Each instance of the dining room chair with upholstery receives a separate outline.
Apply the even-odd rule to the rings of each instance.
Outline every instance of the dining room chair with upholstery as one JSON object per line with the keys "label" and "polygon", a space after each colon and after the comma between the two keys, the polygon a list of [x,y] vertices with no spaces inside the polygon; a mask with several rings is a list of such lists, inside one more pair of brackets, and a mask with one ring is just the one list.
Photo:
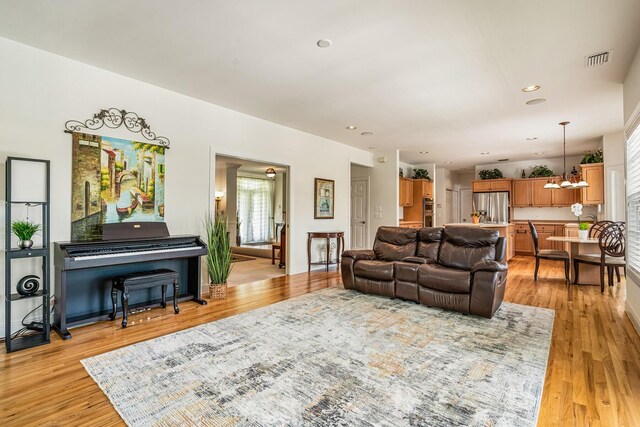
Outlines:
{"label": "dining room chair with upholstery", "polygon": [[569,286],[570,283],[570,277],[569,279],[571,261],[570,260],[570,256],[568,252],[563,250],[539,250],[539,240],[537,230],[531,221],[528,221],[528,223],[533,242],[535,258],[536,261],[534,273],[534,280],[538,281],[538,275],[540,260],[561,261],[564,263],[565,273],[565,278]]}
{"label": "dining room chair with upholstery", "polygon": [[579,284],[579,271],[580,264],[598,265],[600,268],[600,282],[601,292],[604,292],[604,283],[605,269],[606,267],[609,287],[614,285],[613,276],[615,271],[617,275],[618,282],[620,282],[619,270],[620,266],[626,270],[625,249],[626,245],[625,238],[625,230],[626,224],[623,222],[613,222],[606,225],[601,231],[598,237],[599,254],[582,254],[574,256],[574,283]]}

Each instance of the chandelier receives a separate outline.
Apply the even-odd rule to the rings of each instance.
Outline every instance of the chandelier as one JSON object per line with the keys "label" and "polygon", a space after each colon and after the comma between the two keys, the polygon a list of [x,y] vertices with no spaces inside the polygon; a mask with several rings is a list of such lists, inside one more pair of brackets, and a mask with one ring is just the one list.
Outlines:
{"label": "chandelier", "polygon": [[565,121],[559,123],[563,128],[563,173],[561,177],[558,177],[559,185],[556,181],[556,177],[550,177],[544,187],[546,189],[576,189],[590,186],[584,179],[581,173],[575,175],[566,173],[566,127],[570,122]]}

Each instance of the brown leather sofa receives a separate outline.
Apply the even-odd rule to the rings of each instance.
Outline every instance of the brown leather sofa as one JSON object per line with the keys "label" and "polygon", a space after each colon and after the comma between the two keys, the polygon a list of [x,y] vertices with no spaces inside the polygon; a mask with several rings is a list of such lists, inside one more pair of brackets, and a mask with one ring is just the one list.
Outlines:
{"label": "brown leather sofa", "polygon": [[470,226],[453,226],[444,228],[437,227],[417,229],[394,227],[379,227],[372,250],[348,250],[343,252],[341,265],[343,284],[346,289],[354,289],[362,292],[417,302],[427,306],[441,308],[491,318],[501,305],[505,290],[508,266],[505,260],[506,240],[493,230]]}

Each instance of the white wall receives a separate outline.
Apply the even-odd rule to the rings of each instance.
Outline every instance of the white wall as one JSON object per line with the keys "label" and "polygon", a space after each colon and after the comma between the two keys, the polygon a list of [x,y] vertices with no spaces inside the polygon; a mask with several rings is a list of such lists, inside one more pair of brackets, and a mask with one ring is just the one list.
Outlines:
{"label": "white wall", "polygon": [[[394,151],[377,152],[373,154],[373,168],[368,170],[370,179],[370,226],[369,231],[371,244],[374,240],[377,229],[381,226],[398,226],[400,216],[398,208],[399,204],[399,150],[392,150]],[[385,161],[381,162],[384,157]]]}
{"label": "white wall", "polygon": [[[51,241],[67,241],[70,235],[71,185],[71,136],[63,132],[66,120],[85,120],[102,108],[116,107],[136,112],[146,119],[154,131],[171,139],[171,147],[166,156],[166,220],[172,234],[200,233],[202,219],[214,204],[214,157],[216,153],[242,158],[252,158],[290,166],[290,188],[289,273],[299,273],[307,270],[306,249],[307,231],[342,229],[349,234],[349,215],[350,163],[354,162],[365,165],[372,165],[371,153],[246,115],[11,41],[0,37],[0,99],[0,188],[4,195],[4,162],[7,155],[51,159],[52,183]],[[313,220],[314,181],[315,177],[334,179],[336,187],[334,220]],[[103,128],[94,133],[132,139],[142,139],[141,135]],[[396,190],[388,195],[397,203],[397,153],[395,161],[391,161],[396,179],[392,185]],[[34,306],[24,300],[21,312],[12,321],[17,321]],[[398,221],[392,211],[391,217],[384,220]],[[4,262],[0,275],[4,277]]]}
{"label": "white wall", "polygon": [[[624,81],[623,98],[624,96],[624,115],[625,131],[629,137],[640,121],[640,114],[637,113],[640,108],[640,48]],[[634,324],[640,334],[640,282],[635,281],[632,277],[627,277],[627,289],[626,312]],[[640,244],[640,242],[628,242],[628,244]]]}
{"label": "white wall", "polygon": [[[545,165],[551,169],[556,175],[561,175],[563,171],[563,160],[561,156],[557,158],[537,158],[529,160],[504,162],[499,162],[491,164],[479,165],[475,167],[476,171],[476,179],[479,179],[479,171],[486,169],[492,169],[496,168],[502,171],[506,179],[507,178],[520,179],[523,168],[527,177],[528,177],[533,167],[539,165]],[[573,166],[580,172],[580,161],[583,155],[577,156],[567,156],[566,165],[567,172],[570,173]]]}

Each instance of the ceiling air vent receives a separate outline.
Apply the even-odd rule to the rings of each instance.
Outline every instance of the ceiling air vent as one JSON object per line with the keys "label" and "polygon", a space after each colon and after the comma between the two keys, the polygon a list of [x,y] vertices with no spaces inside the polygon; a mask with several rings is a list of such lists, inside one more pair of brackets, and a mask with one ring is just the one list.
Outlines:
{"label": "ceiling air vent", "polygon": [[606,51],[587,56],[585,59],[585,65],[587,68],[601,65],[606,63],[610,61],[611,57],[612,51]]}
{"label": "ceiling air vent", "polygon": [[506,162],[510,160],[507,158],[505,159],[499,159],[498,162]]}

